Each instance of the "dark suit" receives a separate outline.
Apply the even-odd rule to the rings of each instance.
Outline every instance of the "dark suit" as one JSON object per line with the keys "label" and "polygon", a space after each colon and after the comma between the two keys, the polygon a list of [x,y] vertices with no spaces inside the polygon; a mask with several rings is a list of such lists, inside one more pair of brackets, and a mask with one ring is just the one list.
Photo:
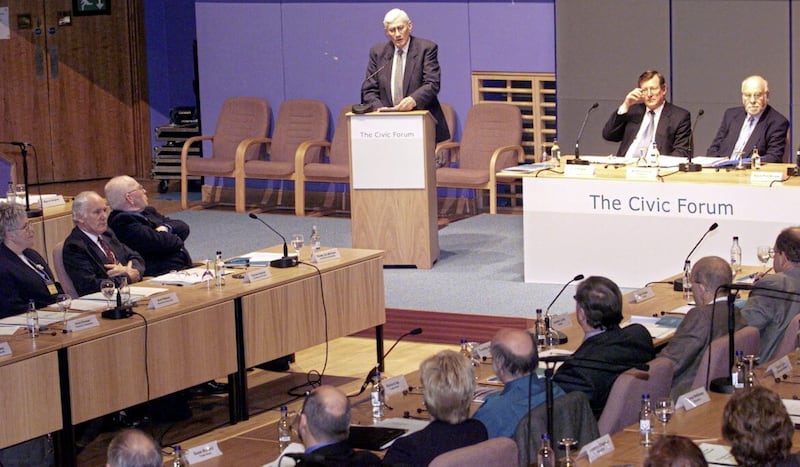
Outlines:
{"label": "dark suit", "polygon": [[[15,315],[27,311],[29,299],[34,300],[38,308],[55,303],[55,296],[51,294],[43,277],[27,265],[10,249],[4,243],[0,243],[0,318]],[[25,249],[22,254],[35,264],[41,266],[41,270],[53,281],[55,277],[43,257],[32,249]],[[58,294],[63,292],[60,285],[56,284]]]}
{"label": "dark suit", "polygon": [[[689,112],[682,108],[665,101],[656,130],[655,140],[661,154],[686,157],[692,156],[691,135],[691,118]],[[621,143],[615,156],[624,157],[630,145],[634,142],[647,109],[644,104],[640,103],[630,107],[627,113],[619,115],[616,109],[605,124],[602,134],[605,140]]]}
{"label": "dark suit", "polygon": [[487,428],[477,419],[468,419],[456,425],[436,420],[432,421],[427,427],[413,434],[397,439],[388,449],[384,458],[384,464],[396,466],[427,466],[438,455],[460,448],[473,445],[488,440]]}
{"label": "dark suit", "polygon": [[299,462],[295,465],[300,466],[322,466],[331,467],[362,466],[377,466],[381,465],[381,460],[374,454],[368,451],[354,451],[345,440],[337,443],[321,447],[310,452],[308,460]]}
{"label": "dark suit", "polygon": [[[670,342],[659,354],[660,357],[666,357],[673,361],[674,374],[672,384],[671,396],[675,398],[691,390],[703,354],[708,346],[712,320],[712,305],[706,304],[691,309],[682,320]],[[713,307],[713,329],[712,340],[727,334],[728,325],[728,308],[726,300],[719,300]],[[736,329],[743,327],[744,323],[739,311],[737,309],[735,323]]]}
{"label": "dark suit", "polygon": [[[157,276],[175,270],[185,269],[192,265],[191,257],[184,246],[184,240],[189,236],[189,226],[183,221],[171,219],[160,214],[152,207],[148,206],[142,212],[130,211],[114,211],[109,215],[108,223],[121,242],[141,254],[145,261],[146,268],[144,274],[148,276]],[[166,232],[154,230],[160,226],[165,226],[170,230]]]}
{"label": "dark suit", "polygon": [[[69,275],[77,292],[80,296],[100,291],[100,281],[110,278],[104,265],[107,261],[106,254],[83,232],[78,227],[74,227],[72,231],[65,241],[62,254],[65,268]],[[117,262],[124,265],[131,261],[133,267],[143,274],[145,267],[143,258],[136,252],[118,240],[110,228],[103,233],[104,241],[114,253]]]}
{"label": "dark suit", "polygon": [[[436,121],[436,142],[447,140],[451,137],[437,96],[440,88],[440,67],[438,61],[438,46],[432,41],[410,36],[403,78],[403,96],[413,97],[416,103],[416,110],[428,110]],[[395,52],[395,45],[390,41],[372,47],[369,54],[369,62],[364,83],[361,90],[362,102],[370,105],[373,110],[383,107],[393,107],[391,89],[393,64]]]}
{"label": "dark suit", "polygon": [[[768,105],[764,110],[743,149],[747,158],[751,152],[753,147],[757,147],[763,162],[782,162],[785,153],[786,139],[789,122],[784,116]],[[714,139],[707,151],[707,156],[731,157],[741,129],[748,115],[742,106],[727,109],[724,114],[722,122]]]}
{"label": "dark suit", "polygon": [[571,359],[563,363],[554,376],[554,381],[567,393],[578,390],[585,393],[589,399],[592,410],[597,418],[601,414],[612,386],[619,374],[635,366],[642,365],[653,359],[655,352],[649,332],[641,325],[633,324],[624,328],[614,328],[586,339],[573,354]]}

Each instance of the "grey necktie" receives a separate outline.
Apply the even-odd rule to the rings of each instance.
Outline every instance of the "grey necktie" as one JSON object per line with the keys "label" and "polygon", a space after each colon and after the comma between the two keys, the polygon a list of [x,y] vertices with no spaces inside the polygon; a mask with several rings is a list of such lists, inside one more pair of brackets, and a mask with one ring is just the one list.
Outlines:
{"label": "grey necktie", "polygon": [[739,159],[744,151],[745,150],[745,146],[751,135],[755,125],[755,117],[750,115],[743,125],[733,151],[730,157],[732,159]]}
{"label": "grey necktie", "polygon": [[392,100],[395,106],[399,104],[403,97],[403,50],[399,48],[396,52],[393,68]]}

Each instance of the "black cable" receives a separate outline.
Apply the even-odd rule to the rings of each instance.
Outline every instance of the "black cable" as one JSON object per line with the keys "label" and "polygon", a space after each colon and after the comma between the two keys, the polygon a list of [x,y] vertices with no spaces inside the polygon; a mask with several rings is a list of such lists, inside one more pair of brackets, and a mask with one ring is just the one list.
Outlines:
{"label": "black cable", "polygon": [[558,171],[552,168],[548,168],[537,171],[536,174],[535,172],[534,178],[538,178],[540,173],[548,172],[552,172],[556,174],[563,175],[565,171]]}

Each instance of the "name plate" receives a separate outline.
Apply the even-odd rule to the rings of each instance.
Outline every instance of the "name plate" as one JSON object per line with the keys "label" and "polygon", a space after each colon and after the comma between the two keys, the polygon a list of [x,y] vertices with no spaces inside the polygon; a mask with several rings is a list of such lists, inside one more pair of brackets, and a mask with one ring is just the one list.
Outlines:
{"label": "name plate", "polygon": [[641,303],[647,300],[655,297],[655,293],[651,287],[644,287],[646,288],[637,289],[631,293],[631,297],[629,301],[631,303]]}
{"label": "name plate", "polygon": [[572,321],[568,315],[551,315],[550,324],[553,329],[557,330],[568,327],[572,325]]}
{"label": "name plate", "polygon": [[773,374],[776,379],[780,378],[791,373],[792,369],[792,366],[790,361],[788,355],[778,360],[767,367],[765,374]]}
{"label": "name plate", "polygon": [[593,177],[595,174],[595,169],[594,165],[589,165],[567,164],[564,169],[564,177]]}
{"label": "name plate", "polygon": [[252,283],[272,277],[268,268],[264,267],[266,268],[261,268],[247,272],[244,276],[244,283]]}
{"label": "name plate", "polygon": [[613,452],[615,448],[613,442],[608,434],[607,434],[591,442],[582,448],[578,456],[587,455],[590,463],[592,463],[600,457],[609,453]]}
{"label": "name plate", "polygon": [[185,456],[188,463],[192,465],[205,461],[209,459],[221,456],[223,454],[218,445],[217,440],[203,445],[189,449],[185,452]]}
{"label": "name plate", "polygon": [[382,381],[383,386],[386,397],[388,397],[397,394],[401,394],[409,389],[407,381],[404,375],[400,375]]}
{"label": "name plate", "polygon": [[322,251],[317,251],[312,253],[311,260],[312,263],[320,263],[337,259],[341,259],[341,255],[338,248],[333,248]]}
{"label": "name plate", "polygon": [[148,303],[148,309],[158,309],[172,305],[178,304],[179,300],[175,292],[166,294],[151,298]]}
{"label": "name plate", "polygon": [[779,172],[765,171],[752,171],[750,177],[750,183],[756,185],[768,185],[774,182],[783,182],[783,173]]}
{"label": "name plate", "polygon": [[73,332],[93,328],[99,326],[99,322],[96,315],[89,315],[89,316],[81,318],[74,319],[67,321],[66,327],[66,331]]}
{"label": "name plate", "polygon": [[706,403],[710,402],[710,397],[705,388],[704,387],[700,387],[684,394],[679,397],[676,404],[676,409],[683,408],[687,411],[692,410]]}
{"label": "name plate", "polygon": [[630,180],[651,181],[656,181],[658,177],[658,167],[628,167],[626,170],[626,179]]}
{"label": "name plate", "polygon": [[[479,345],[473,349],[481,360],[486,360],[491,358],[491,350],[490,352],[491,341],[487,341]],[[552,320],[551,323],[552,325]]]}
{"label": "name plate", "polygon": [[8,342],[0,342],[0,357],[11,356],[12,354],[12,350]]}

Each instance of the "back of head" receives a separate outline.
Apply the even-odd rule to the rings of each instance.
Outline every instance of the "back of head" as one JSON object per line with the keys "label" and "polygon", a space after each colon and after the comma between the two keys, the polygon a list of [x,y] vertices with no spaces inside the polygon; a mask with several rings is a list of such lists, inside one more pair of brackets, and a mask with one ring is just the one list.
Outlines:
{"label": "back of head", "polygon": [[733,279],[733,274],[729,263],[722,258],[717,256],[704,257],[697,261],[692,269],[692,281],[701,284],[712,294],[722,285],[731,283]]}
{"label": "back of head", "polygon": [[785,407],[777,394],[760,385],[734,392],[724,408],[722,435],[732,446],[731,452],[740,466],[769,466],[788,458],[792,445],[793,425]]}
{"label": "back of head", "polygon": [[593,328],[605,330],[618,327],[622,319],[622,295],[618,286],[610,279],[600,276],[590,276],[580,283],[577,287],[575,298],[577,305],[584,311],[587,322]]}
{"label": "back of head", "polygon": [[427,409],[433,418],[452,424],[457,424],[468,418],[470,405],[474,394],[475,382],[474,372],[470,361],[458,352],[446,350],[424,360],[420,366],[420,375],[424,390],[424,397]]}
{"label": "back of head", "polygon": [[110,207],[115,210],[122,210],[126,203],[126,195],[137,188],[140,184],[130,176],[124,175],[114,177],[107,182],[104,188],[105,196]]}
{"label": "back of head", "polygon": [[323,385],[311,392],[304,402],[302,410],[302,414],[306,417],[308,429],[318,443],[323,443],[344,441],[348,438],[351,413],[350,403],[346,396],[335,387]]}
{"label": "back of head", "polygon": [[649,452],[648,456],[643,465],[645,467],[703,467],[708,465],[701,450],[692,440],[681,436],[670,435],[658,438]]}
{"label": "back of head", "polygon": [[163,463],[162,455],[159,447],[151,436],[138,429],[128,429],[120,432],[113,438],[108,447],[107,454],[107,462],[109,467],[161,467]]}
{"label": "back of head", "polygon": [[786,257],[786,259],[793,263],[800,263],[800,227],[789,227],[780,232],[776,240],[775,247],[776,253],[782,252]]}
{"label": "back of head", "polygon": [[24,206],[20,204],[13,204],[2,202],[4,203],[0,203],[0,243],[4,242],[7,232],[17,227],[19,220],[28,218],[27,217]]}
{"label": "back of head", "polygon": [[535,339],[528,331],[516,329],[504,328],[497,331],[492,340],[490,349],[493,359],[493,366],[496,373],[503,372],[512,380],[532,373],[538,365],[538,354]]}

